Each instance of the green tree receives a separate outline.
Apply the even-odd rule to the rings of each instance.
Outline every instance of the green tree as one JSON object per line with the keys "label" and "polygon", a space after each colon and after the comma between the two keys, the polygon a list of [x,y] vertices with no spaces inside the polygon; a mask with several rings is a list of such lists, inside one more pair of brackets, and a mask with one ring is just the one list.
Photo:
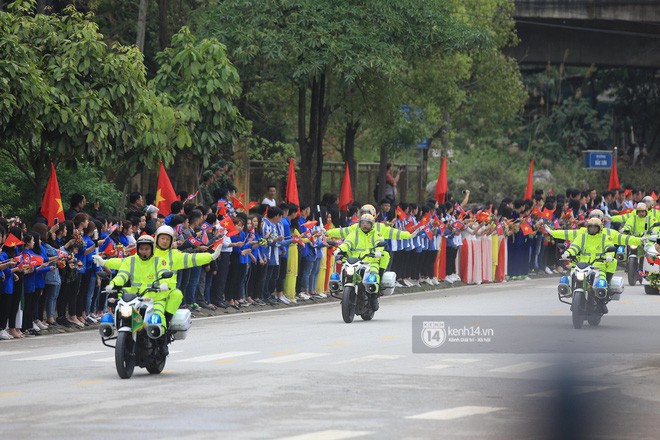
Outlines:
{"label": "green tree", "polygon": [[[126,167],[128,175],[158,157],[166,157],[171,148],[169,132],[176,125],[173,110],[164,105],[147,85],[142,56],[137,49],[116,45],[109,47],[103,42],[95,24],[72,7],[67,7],[61,15],[33,14],[35,1],[26,0],[9,3],[8,12],[0,12],[0,40],[7,43],[2,45],[3,61],[0,65],[1,76],[9,83],[0,96],[9,116],[1,120],[0,157],[14,164],[30,182],[35,203],[39,204],[49,162],[70,163],[82,157],[97,165],[106,161]],[[25,98],[19,93],[26,90]]]}
{"label": "green tree", "polygon": [[437,52],[474,48],[488,40],[480,31],[452,18],[450,6],[444,1],[406,0],[386,3],[375,0],[357,3],[348,1],[320,2],[309,0],[286,0],[278,2],[253,2],[246,0],[228,0],[198,11],[196,25],[201,35],[215,36],[228,46],[232,59],[236,62],[244,82],[250,82],[253,86],[264,80],[288,83],[297,93],[297,122],[296,137],[300,152],[302,180],[311,183],[303,188],[302,199],[315,200],[320,199],[323,144],[330,117],[340,104],[334,90],[357,83],[359,79],[369,77],[382,80],[379,84],[387,86],[387,78],[392,79],[411,67],[412,55],[419,57]]}

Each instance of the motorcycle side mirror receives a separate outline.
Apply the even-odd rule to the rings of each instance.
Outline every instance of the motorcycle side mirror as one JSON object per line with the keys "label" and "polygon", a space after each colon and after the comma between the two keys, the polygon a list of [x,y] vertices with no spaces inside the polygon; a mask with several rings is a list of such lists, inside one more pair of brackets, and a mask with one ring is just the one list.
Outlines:
{"label": "motorcycle side mirror", "polygon": [[175,274],[171,271],[165,271],[160,277],[160,279],[166,279],[173,278],[171,277]]}
{"label": "motorcycle side mirror", "polygon": [[376,247],[384,247],[386,246],[386,242],[384,241],[378,241],[380,242],[376,243]]}
{"label": "motorcycle side mirror", "polygon": [[607,253],[612,252],[616,252],[617,249],[616,246],[610,246],[605,249],[606,254]]}
{"label": "motorcycle side mirror", "polygon": [[653,228],[658,227],[660,226],[660,222],[657,222],[653,224],[652,227]]}

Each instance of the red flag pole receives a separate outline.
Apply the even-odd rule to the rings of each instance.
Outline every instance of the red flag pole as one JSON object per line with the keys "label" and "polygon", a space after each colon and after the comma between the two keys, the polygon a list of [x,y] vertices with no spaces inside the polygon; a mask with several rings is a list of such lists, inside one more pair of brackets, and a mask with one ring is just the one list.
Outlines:
{"label": "red flag pole", "polygon": [[295,166],[294,159],[290,158],[288,173],[286,191],[286,199],[287,203],[292,203],[300,206],[295,170]]}
{"label": "red flag pole", "polygon": [[530,165],[530,167],[528,173],[527,185],[524,198],[526,200],[531,200],[533,196],[533,176],[534,162],[534,158],[532,158]]}
{"label": "red flag pole", "polygon": [[445,203],[448,190],[447,178],[446,163],[446,156],[443,157],[438,179],[436,185],[434,196],[435,200],[439,203]]}
{"label": "red flag pole", "polygon": [[348,205],[354,201],[352,187],[350,178],[349,167],[347,162],[345,162],[345,170],[342,182],[339,201],[338,206],[341,211],[348,211]]}
{"label": "red flag pole", "polygon": [[611,191],[615,189],[619,189],[620,185],[617,168],[616,162],[617,148],[615,147],[614,149],[611,169],[608,186],[608,191]]}

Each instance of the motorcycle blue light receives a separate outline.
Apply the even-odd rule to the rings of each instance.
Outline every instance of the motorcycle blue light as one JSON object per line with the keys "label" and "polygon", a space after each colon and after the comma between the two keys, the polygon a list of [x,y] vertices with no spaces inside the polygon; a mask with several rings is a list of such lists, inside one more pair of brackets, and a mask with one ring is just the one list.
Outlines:
{"label": "motorcycle blue light", "polygon": [[102,316],[101,323],[106,323],[113,324],[114,322],[113,315],[109,313],[106,313]]}
{"label": "motorcycle blue light", "polygon": [[155,314],[153,314],[149,319],[149,324],[159,325],[162,324],[161,318],[159,315]]}
{"label": "motorcycle blue light", "polygon": [[625,252],[625,247],[623,246],[619,246],[617,249],[617,254],[624,254]]}
{"label": "motorcycle blue light", "polygon": [[331,274],[330,279],[330,280],[335,281],[339,281],[340,279],[340,274],[336,272],[335,272]]}
{"label": "motorcycle blue light", "polygon": [[370,273],[367,277],[366,281],[368,282],[375,283],[377,280],[376,274]]}
{"label": "motorcycle blue light", "polygon": [[569,277],[567,276],[562,276],[560,279],[560,283],[563,284],[569,284]]}
{"label": "motorcycle blue light", "polygon": [[600,279],[596,282],[595,287],[598,288],[605,288],[607,287],[607,283],[606,280]]}

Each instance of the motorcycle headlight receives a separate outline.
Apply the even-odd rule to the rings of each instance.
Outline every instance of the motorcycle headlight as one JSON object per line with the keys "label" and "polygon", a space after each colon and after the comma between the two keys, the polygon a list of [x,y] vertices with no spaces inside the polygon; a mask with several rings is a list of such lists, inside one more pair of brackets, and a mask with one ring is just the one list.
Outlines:
{"label": "motorcycle headlight", "polygon": [[122,305],[119,310],[122,317],[124,318],[128,318],[132,316],[132,307],[128,305]]}
{"label": "motorcycle headlight", "polygon": [[637,249],[637,245],[630,245],[631,250],[635,250]]}
{"label": "motorcycle headlight", "polygon": [[577,280],[582,281],[585,279],[585,272],[576,272],[575,275]]}
{"label": "motorcycle headlight", "polygon": [[353,276],[355,272],[355,268],[351,266],[347,266],[344,270],[344,271],[347,276]]}

